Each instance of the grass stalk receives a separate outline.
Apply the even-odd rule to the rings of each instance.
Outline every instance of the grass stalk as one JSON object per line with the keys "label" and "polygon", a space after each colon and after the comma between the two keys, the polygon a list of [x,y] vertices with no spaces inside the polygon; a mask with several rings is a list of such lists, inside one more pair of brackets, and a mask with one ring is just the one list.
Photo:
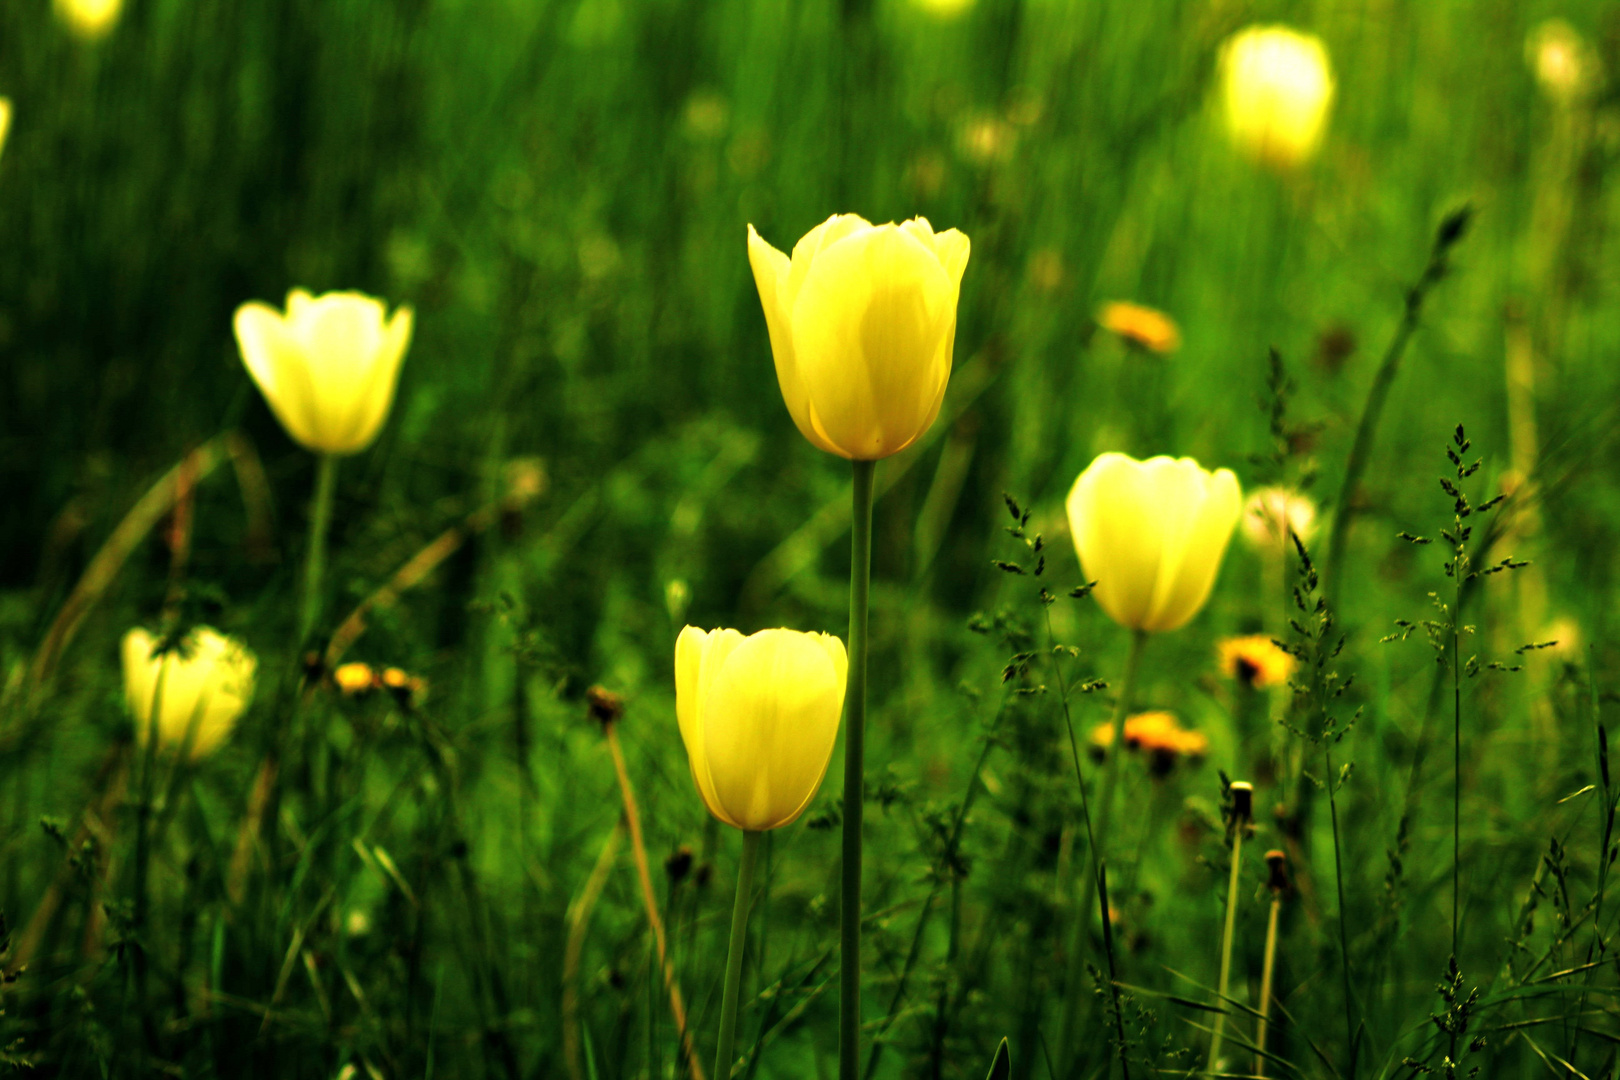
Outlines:
{"label": "grass stalk", "polygon": [[1206,1073],[1212,1077],[1217,1073],[1224,1034],[1232,948],[1235,933],[1235,919],[1239,896],[1242,844],[1252,812],[1252,786],[1246,783],[1232,784],[1233,810],[1232,855],[1226,908],[1222,939],[1217,992],[1218,1004],[1222,1010],[1216,1013]]}
{"label": "grass stalk", "polygon": [[1357,1060],[1357,1043],[1347,929],[1343,873],[1343,854],[1336,796],[1338,785],[1331,761],[1332,737],[1325,737],[1322,741],[1324,757],[1324,780],[1328,791],[1335,863],[1335,873],[1338,909],[1338,927],[1341,951],[1342,990],[1344,1002],[1347,1043],[1347,1067],[1342,1080],[1355,1080]]}
{"label": "grass stalk", "polygon": [[873,482],[876,462],[853,460],[852,546],[846,701],[840,929],[839,1080],[859,1080],[862,829],[864,794],[864,729],[865,725]]}
{"label": "grass stalk", "polygon": [[714,1075],[717,1080],[727,1080],[736,1062],[735,1047],[735,1030],[744,955],[746,951],[747,925],[753,878],[761,832],[745,830],[743,834],[743,848],[732,915]]}
{"label": "grass stalk", "polygon": [[1265,1077],[1267,1035],[1275,965],[1282,894],[1281,889],[1274,889],[1269,914],[1263,960],[1261,986],[1255,1044],[1257,1049],[1255,1060],[1255,1076],[1261,1078]]}

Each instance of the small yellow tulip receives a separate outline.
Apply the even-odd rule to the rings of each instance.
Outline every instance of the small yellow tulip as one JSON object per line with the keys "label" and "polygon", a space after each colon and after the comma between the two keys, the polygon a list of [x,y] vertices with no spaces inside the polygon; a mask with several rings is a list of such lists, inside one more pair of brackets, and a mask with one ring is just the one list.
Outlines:
{"label": "small yellow tulip", "polygon": [[11,122],[12,114],[12,104],[9,98],[0,97],[0,150],[3,150]]}
{"label": "small yellow tulip", "polygon": [[847,657],[842,640],[831,635],[770,628],[746,637],[732,629],[706,631],[687,625],[677,640],[675,658],[677,716],[694,780],[706,807],[720,820],[745,831],[764,831],[789,824],[799,817],[818,790],[835,745],[844,700]]}
{"label": "small yellow tulip", "polygon": [[749,256],[763,307],[782,394],[798,429],[818,448],[853,460],[876,460],[899,453],[927,431],[939,412],[951,370],[960,281],[970,254],[969,238],[954,229],[936,234],[924,218],[875,227],[856,215],[836,215],[806,234],[794,248],[791,259],[748,228]]}
{"label": "small yellow tulip", "polygon": [[212,752],[226,739],[251,697],[257,661],[241,644],[206,627],[198,627],[175,650],[153,657],[155,638],[142,628],[131,629],[122,640],[122,658],[127,703],[134,718],[137,743],[144,745],[152,718],[153,705],[157,705],[157,736],[160,748],[174,749],[190,741],[190,757],[195,760]]}
{"label": "small yellow tulip", "polygon": [[1301,164],[1314,153],[1324,133],[1335,90],[1335,81],[1325,46],[1319,38],[1281,26],[1254,26],[1238,32],[1223,45],[1220,59],[1225,115],[1230,136],[1242,151],[1269,166],[1287,168]]}
{"label": "small yellow tulip", "polygon": [[57,13],[74,33],[87,40],[97,39],[109,32],[117,20],[124,5],[124,0],[56,0],[55,7]]}
{"label": "small yellow tulip", "polygon": [[233,324],[244,364],[288,434],[308,449],[322,454],[353,454],[374,441],[390,408],[413,325],[412,309],[403,305],[388,319],[384,302],[357,292],[332,292],[317,297],[297,288],[289,293],[285,314],[256,301],[238,307]]}
{"label": "small yellow tulip", "polygon": [[1242,507],[1238,481],[1230,470],[1207,471],[1191,458],[1173,459],[1162,456],[1143,461],[1113,452],[1101,454],[1076,480],[1065,505],[1083,572],[1098,583],[1092,595],[1111,618],[1129,629],[1155,632],[1173,630],[1187,623],[1205,604]]}

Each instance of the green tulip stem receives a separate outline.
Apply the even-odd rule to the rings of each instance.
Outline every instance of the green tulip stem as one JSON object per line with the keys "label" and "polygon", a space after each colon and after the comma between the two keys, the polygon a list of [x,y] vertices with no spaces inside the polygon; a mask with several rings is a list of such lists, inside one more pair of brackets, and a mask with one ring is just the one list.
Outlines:
{"label": "green tulip stem", "polygon": [[299,624],[298,643],[302,648],[320,618],[322,605],[322,587],[326,561],[327,541],[331,518],[337,468],[337,456],[323,453],[318,459],[316,486],[311,505],[309,538],[306,553],[303,593]]}
{"label": "green tulip stem", "polygon": [[738,872],[737,886],[732,916],[714,1076],[718,1080],[728,1080],[735,1061],[735,1031],[753,877],[762,832],[744,830],[743,835],[743,850]]}
{"label": "green tulip stem", "polygon": [[839,1027],[839,1080],[859,1080],[862,829],[864,791],[864,731],[866,704],[867,646],[874,461],[854,460],[853,467],[852,557],[850,575],[850,611],[846,697],[844,798],[842,828],[842,868]]}
{"label": "green tulip stem", "polygon": [[1237,908],[1242,844],[1247,822],[1240,817],[1234,830],[1228,896],[1222,940],[1216,1003],[1220,1010],[1216,1013],[1206,1074],[1215,1077],[1223,1042],[1227,1009],[1231,954],[1235,929],[1235,917]]}
{"label": "green tulip stem", "polygon": [[1106,852],[1112,818],[1125,750],[1124,727],[1131,707],[1141,659],[1150,634],[1144,630],[1134,630],[1111,721],[1112,737],[1107,749],[1108,759],[1101,802],[1097,840],[1102,852]]}

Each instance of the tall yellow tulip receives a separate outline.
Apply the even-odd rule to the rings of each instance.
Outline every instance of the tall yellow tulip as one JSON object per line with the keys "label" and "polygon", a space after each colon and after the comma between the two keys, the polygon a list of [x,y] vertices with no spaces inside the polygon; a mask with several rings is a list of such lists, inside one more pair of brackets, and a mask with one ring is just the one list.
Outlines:
{"label": "tall yellow tulip", "polygon": [[874,461],[905,450],[931,426],[939,411],[951,370],[960,281],[970,254],[969,238],[954,229],[936,234],[925,219],[874,226],[855,214],[835,215],[803,236],[790,257],[769,244],[749,225],[749,256],[764,311],[782,395],[799,430],[818,448],[853,460]]}
{"label": "tall yellow tulip", "polygon": [[687,625],[677,640],[675,658],[677,717],[696,786],[706,806],[720,821],[750,832],[774,829],[797,820],[818,790],[835,745],[844,698],[847,659],[843,641],[831,635],[770,628],[746,637],[732,628],[707,632]]}
{"label": "tall yellow tulip", "polygon": [[1325,46],[1319,38],[1281,26],[1252,26],[1233,35],[1222,47],[1219,61],[1225,117],[1230,135],[1242,151],[1265,164],[1283,168],[1297,166],[1312,156],[1323,136],[1335,92],[1335,81]]}
{"label": "tall yellow tulip", "polygon": [[206,627],[198,627],[181,644],[180,649],[153,656],[156,639],[144,629],[131,629],[121,641],[126,700],[135,721],[137,744],[144,744],[152,721],[153,706],[157,705],[157,737],[160,748],[175,749],[189,741],[192,760],[205,756],[222,744],[251,698],[257,661],[240,643]]}
{"label": "tall yellow tulip", "polygon": [[1084,574],[1098,582],[1093,594],[1105,613],[1126,628],[1148,632],[1175,630],[1189,621],[1206,601],[1242,508],[1239,484],[1231,470],[1206,471],[1190,458],[1174,459],[1162,456],[1141,462],[1120,453],[1104,453],[1080,474],[1067,499],[1067,514]]}
{"label": "tall yellow tulip", "polygon": [[411,308],[403,305],[388,319],[384,302],[357,292],[334,292],[315,297],[300,288],[289,292],[285,314],[257,301],[244,304],[235,311],[234,328],[244,364],[288,434],[311,451],[331,455],[355,454],[374,441],[390,408],[414,322]]}

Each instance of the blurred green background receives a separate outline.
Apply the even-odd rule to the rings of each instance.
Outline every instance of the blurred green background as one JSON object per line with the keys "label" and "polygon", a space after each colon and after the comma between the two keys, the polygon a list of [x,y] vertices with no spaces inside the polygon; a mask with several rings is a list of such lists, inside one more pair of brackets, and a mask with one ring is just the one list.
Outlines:
{"label": "blurred green background", "polygon": [[[0,168],[0,392],[0,907],[17,936],[57,896],[0,1023],[12,1051],[59,1075],[684,1076],[628,849],[614,769],[583,692],[599,682],[628,701],[621,729],[700,1059],[708,1069],[738,839],[709,820],[692,788],[673,715],[671,649],[682,624],[845,631],[848,467],[805,443],[781,403],[744,242],[748,222],[781,249],[835,211],[959,228],[971,238],[950,394],[928,440],[878,468],[868,812],[868,1032],[885,1046],[873,1076],[980,1076],[1005,1034],[1017,1076],[1104,1076],[1110,1059],[1103,1014],[1075,963],[1101,955],[1077,925],[1076,791],[1053,695],[1004,696],[1001,666],[1035,641],[1029,688],[1052,682],[1035,585],[991,565],[1014,556],[1001,492],[1031,506],[1055,589],[1080,583],[1061,500],[1099,451],[1191,455],[1255,485],[1305,479],[1327,515],[1367,391],[1444,214],[1468,203],[1476,213],[1405,354],[1361,489],[1339,600],[1360,723],[1335,754],[1356,763],[1340,807],[1359,1072],[1406,1076],[1405,1055],[1438,1065],[1432,1023],[1450,935],[1450,773],[1442,746],[1434,658],[1420,643],[1378,644],[1396,618],[1427,618],[1443,555],[1395,539],[1449,524],[1442,448],[1461,422],[1484,457],[1479,496],[1511,488],[1511,553],[1536,562],[1467,609],[1482,661],[1555,637],[1517,673],[1471,681],[1466,701],[1463,977],[1486,990],[1484,1075],[1613,1075],[1620,1032],[1603,910],[1598,794],[1594,716],[1615,711],[1620,281],[1613,241],[1620,112],[1604,72],[1620,70],[1620,8],[1593,0],[1279,3],[984,0],[949,14],[893,0],[132,0],[99,38],[76,34],[45,0],[0,8],[0,89],[15,109]],[[427,680],[417,709],[323,693],[301,707],[288,674],[313,459],[284,436],[242,367],[229,326],[235,306],[295,288],[360,290],[415,307],[417,328],[383,437],[340,468],[327,629],[434,538],[501,494],[511,461],[544,478],[539,496],[464,543],[349,652]],[[1134,770],[1119,924],[1138,1069],[1197,1068],[1211,1016],[1153,994],[1209,1000],[1226,886],[1217,779],[1265,756],[1238,740],[1239,693],[1216,669],[1214,642],[1232,632],[1287,632],[1263,559],[1235,541],[1207,612],[1150,647],[1142,696],[1211,738],[1209,761],[1157,780]],[[153,847],[150,917],[136,920],[128,870],[134,810],[115,798],[81,835],[130,741],[115,643],[130,625],[155,622],[180,585],[183,612],[243,638],[261,659],[260,693],[232,743],[177,782]],[[806,819],[772,837],[739,1038],[752,1077],[830,1076],[835,1044],[837,769]],[[1277,20],[1323,37],[1339,83],[1328,135],[1315,161],[1287,173],[1256,167],[1226,141],[1213,94],[1219,43],[1244,25]],[[1320,796],[1298,849],[1316,886],[1285,918],[1275,1075],[1346,1071],[1332,841]],[[140,543],[41,686],[28,669],[76,581],[142,492],[187,453],[228,428],[245,435],[246,487],[223,468],[197,488],[189,560],[177,575],[165,525]],[[268,864],[234,897],[229,866],[264,751],[287,729],[304,733],[271,820]],[[1259,852],[1284,840],[1270,808],[1295,800],[1290,780],[1259,777],[1259,835],[1247,849],[1235,984],[1254,1002],[1266,912]],[[1081,648],[1065,678],[1118,678],[1126,641],[1092,604],[1053,607],[1055,638]],[[1097,328],[1098,304],[1116,298],[1158,307],[1181,326],[1181,350],[1154,356]],[[1566,19],[1574,89],[1538,84],[1533,45],[1547,18]],[[1267,350],[1276,347],[1294,383],[1284,454],[1268,430]],[[973,634],[969,616],[1001,611],[1036,635]],[[1108,717],[1107,691],[1073,701],[1081,734]],[[696,870],[678,881],[658,865],[685,844]],[[960,853],[943,840],[970,790]]]}

